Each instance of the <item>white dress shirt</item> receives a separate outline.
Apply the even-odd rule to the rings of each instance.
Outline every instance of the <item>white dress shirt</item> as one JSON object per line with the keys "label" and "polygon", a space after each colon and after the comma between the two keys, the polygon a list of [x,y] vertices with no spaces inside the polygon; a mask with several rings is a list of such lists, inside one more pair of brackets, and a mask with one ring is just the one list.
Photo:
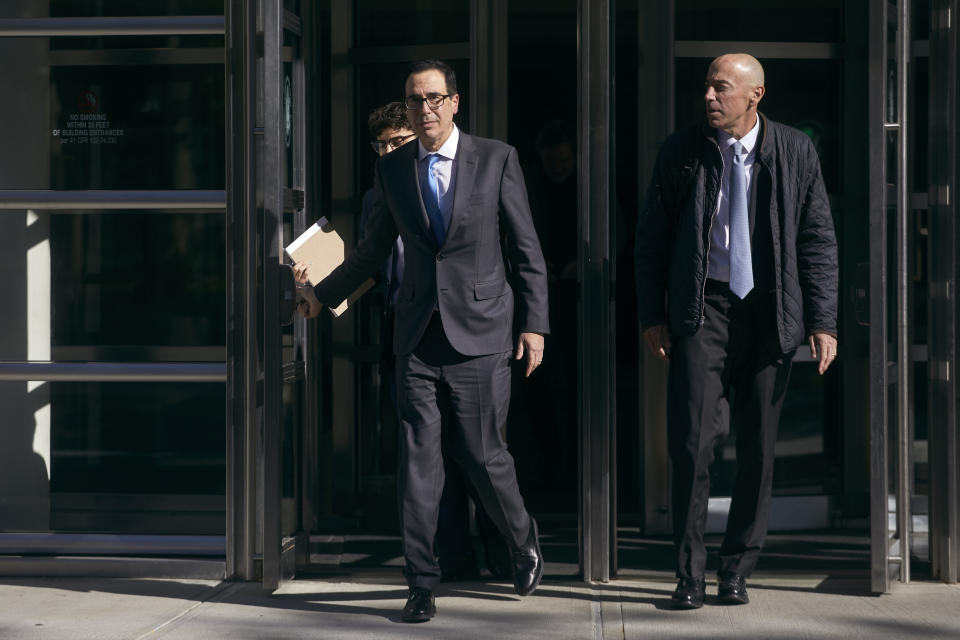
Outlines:
{"label": "white dress shirt", "polygon": [[[449,230],[453,206],[456,165],[454,161],[457,152],[460,134],[458,128],[454,124],[452,133],[436,153],[441,159],[435,163],[433,170],[438,184],[439,206],[443,217],[445,230]],[[432,155],[418,139],[418,159],[419,165],[418,170],[423,175],[428,166],[428,156]],[[423,194],[425,198],[428,194]]]}
{"label": "white dress shirt", "polygon": [[[723,156],[723,171],[720,192],[710,234],[710,245],[707,278],[729,282],[729,257],[730,235],[729,212],[730,172],[732,170],[734,157],[733,144],[738,141],[729,134],[718,130],[717,135],[717,142]],[[744,161],[744,168],[746,184],[746,193],[750,194],[752,178],[752,170],[755,159],[755,148],[760,126],[759,116],[754,127],[739,140],[746,154]]]}

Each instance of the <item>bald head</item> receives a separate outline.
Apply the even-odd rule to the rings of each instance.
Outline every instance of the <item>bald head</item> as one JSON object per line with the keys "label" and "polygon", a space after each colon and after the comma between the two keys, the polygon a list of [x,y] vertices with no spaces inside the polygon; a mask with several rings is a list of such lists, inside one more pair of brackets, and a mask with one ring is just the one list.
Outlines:
{"label": "bald head", "polygon": [[712,62],[707,73],[704,96],[707,119],[710,126],[726,132],[738,139],[742,137],[752,129],[757,119],[757,107],[765,92],[763,67],[753,56],[741,53],[721,55]]}
{"label": "bald head", "polygon": [[758,60],[749,54],[741,53],[733,53],[729,54],[725,54],[715,59],[711,64],[711,68],[716,65],[722,65],[727,66],[732,72],[736,73],[746,82],[751,86],[761,86],[765,84],[764,79],[764,71],[762,66]]}

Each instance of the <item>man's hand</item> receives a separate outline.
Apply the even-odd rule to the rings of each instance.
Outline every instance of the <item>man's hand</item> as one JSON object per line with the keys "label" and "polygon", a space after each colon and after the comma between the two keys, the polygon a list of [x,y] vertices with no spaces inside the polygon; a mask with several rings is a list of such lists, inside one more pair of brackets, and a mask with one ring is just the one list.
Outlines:
{"label": "man's hand", "polygon": [[314,318],[319,315],[323,307],[322,303],[318,301],[313,293],[312,288],[298,288],[298,295],[299,299],[296,306],[296,310],[299,315],[305,318]]}
{"label": "man's hand", "polygon": [[544,338],[542,334],[530,332],[524,332],[519,335],[515,355],[515,360],[522,360],[526,355],[526,368],[525,377],[529,377],[536,367],[538,367],[542,361],[544,349]]}
{"label": "man's hand", "polygon": [[651,352],[658,358],[668,362],[671,348],[671,342],[667,325],[655,325],[644,330],[643,335],[646,342]]}
{"label": "man's hand", "polygon": [[298,284],[308,284],[310,263],[298,262],[292,266],[295,279]]}
{"label": "man's hand", "polygon": [[819,374],[823,375],[837,356],[838,348],[838,343],[836,338],[829,334],[820,332],[812,334],[809,338],[809,343],[811,351],[811,357],[819,361]]}
{"label": "man's hand", "polygon": [[298,284],[307,286],[297,286],[297,294],[300,299],[297,303],[296,308],[297,313],[305,318],[314,318],[318,316],[324,306],[317,299],[314,293],[313,288],[308,282],[309,274],[309,263],[299,262],[293,265],[293,270],[295,279]]}

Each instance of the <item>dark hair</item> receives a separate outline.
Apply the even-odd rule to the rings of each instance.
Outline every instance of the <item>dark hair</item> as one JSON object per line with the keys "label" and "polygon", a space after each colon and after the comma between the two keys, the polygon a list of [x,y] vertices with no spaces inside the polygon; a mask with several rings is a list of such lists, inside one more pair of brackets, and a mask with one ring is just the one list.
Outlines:
{"label": "dark hair", "polygon": [[567,144],[572,151],[576,152],[576,146],[575,137],[571,126],[566,121],[560,120],[553,120],[548,123],[541,129],[536,138],[535,144],[535,148],[538,153],[550,148],[563,144]]}
{"label": "dark hair", "polygon": [[368,128],[371,139],[375,139],[386,129],[412,129],[407,119],[407,110],[404,103],[395,101],[379,107],[370,112],[368,119]]}
{"label": "dark hair", "polygon": [[449,64],[437,59],[424,59],[412,63],[408,68],[404,83],[404,92],[406,89],[406,82],[412,75],[431,70],[435,70],[439,71],[444,75],[447,92],[451,95],[458,94],[455,70]]}

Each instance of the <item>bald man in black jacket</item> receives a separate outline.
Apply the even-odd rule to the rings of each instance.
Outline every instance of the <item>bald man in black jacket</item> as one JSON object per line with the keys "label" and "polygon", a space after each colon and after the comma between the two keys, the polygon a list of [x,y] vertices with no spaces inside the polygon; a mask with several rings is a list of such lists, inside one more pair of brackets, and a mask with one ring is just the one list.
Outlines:
{"label": "bald man in black jacket", "polygon": [[777,428],[795,350],[807,341],[823,375],[837,354],[837,251],[832,218],[816,151],[809,138],[798,130],[769,120],[756,110],[765,92],[763,70],[757,59],[745,54],[730,54],[714,59],[707,74],[704,97],[708,125],[686,128],[670,136],[661,148],[637,227],[635,256],[640,318],[645,340],[654,356],[670,361],[667,407],[668,435],[673,477],[672,503],[679,583],[671,601],[676,608],[697,608],[703,605],[706,552],[703,539],[709,495],[709,471],[714,449],[728,434],[728,402],[737,428],[737,473],[718,574],[720,601],[729,604],[747,604],[746,581],[755,565],[766,534]]}

